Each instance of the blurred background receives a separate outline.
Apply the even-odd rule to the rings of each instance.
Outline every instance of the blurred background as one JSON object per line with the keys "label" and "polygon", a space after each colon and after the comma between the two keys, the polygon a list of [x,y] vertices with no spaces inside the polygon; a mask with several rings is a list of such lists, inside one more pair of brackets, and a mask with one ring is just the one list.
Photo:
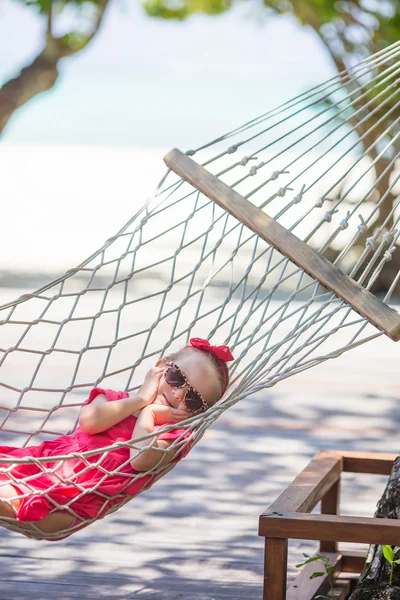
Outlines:
{"label": "blurred background", "polygon": [[0,223],[0,287],[36,287],[81,262],[122,226],[150,196],[164,172],[163,156],[172,146],[185,150],[204,144],[331,77],[339,71],[398,40],[400,28],[399,0],[383,0],[292,2],[288,0],[76,0],[0,0],[0,194],[4,211]]}
{"label": "blurred background", "polygon": [[318,3],[309,3],[309,14],[300,20],[288,3],[245,1],[150,2],[119,0],[104,2],[65,2],[2,0],[0,4],[0,81],[3,85],[0,95],[0,194],[3,210],[0,226],[0,287],[36,287],[82,261],[123,225],[151,194],[165,170],[162,157],[172,146],[187,150],[207,142],[334,75],[337,71],[335,60],[319,32],[308,21],[337,18],[339,13],[324,16]]}

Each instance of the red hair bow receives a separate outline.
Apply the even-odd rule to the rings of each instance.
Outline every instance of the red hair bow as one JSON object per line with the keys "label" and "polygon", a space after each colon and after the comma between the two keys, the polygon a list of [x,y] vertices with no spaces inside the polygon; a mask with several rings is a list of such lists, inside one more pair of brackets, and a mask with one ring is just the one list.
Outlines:
{"label": "red hair bow", "polygon": [[190,345],[195,348],[205,351],[217,357],[220,361],[225,362],[229,362],[234,360],[234,358],[230,351],[229,347],[225,345],[218,346],[214,346],[210,344],[207,340],[199,338],[190,338]]}

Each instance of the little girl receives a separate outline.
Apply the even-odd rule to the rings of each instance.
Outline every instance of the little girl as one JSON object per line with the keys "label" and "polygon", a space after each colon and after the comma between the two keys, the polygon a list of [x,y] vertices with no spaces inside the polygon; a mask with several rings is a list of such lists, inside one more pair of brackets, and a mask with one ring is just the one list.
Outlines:
{"label": "little girl", "polygon": [[[186,429],[173,429],[154,438],[135,443],[135,449],[127,446],[79,458],[52,461],[51,457],[91,451],[142,437],[157,431],[165,425],[181,421],[206,410],[221,398],[228,385],[228,371],[226,363],[234,359],[227,346],[211,346],[207,340],[192,338],[189,345],[174,354],[159,360],[147,374],[143,384],[135,393],[119,392],[97,388],[91,390],[88,400],[81,408],[78,426],[72,435],[67,435],[27,448],[0,446],[0,459],[10,458],[10,465],[0,464],[1,469],[8,471],[0,473],[0,519],[11,524],[18,520],[18,527],[26,530],[26,534],[51,540],[62,539],[106,514],[151,485],[163,472],[170,462],[176,463],[189,452],[189,442],[179,452],[176,448],[166,451],[174,440],[188,438],[191,432]],[[12,460],[27,457],[49,457],[49,462],[13,464]],[[157,467],[157,472],[146,473]]]}

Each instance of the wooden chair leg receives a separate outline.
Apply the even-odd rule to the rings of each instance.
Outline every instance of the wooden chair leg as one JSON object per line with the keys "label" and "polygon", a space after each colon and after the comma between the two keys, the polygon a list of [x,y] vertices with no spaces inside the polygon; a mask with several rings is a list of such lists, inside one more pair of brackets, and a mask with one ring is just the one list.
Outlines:
{"label": "wooden chair leg", "polygon": [[[321,503],[321,513],[335,515],[339,513],[340,487],[340,480],[338,480],[331,488],[327,494],[322,498]],[[337,551],[338,542],[330,541],[320,541],[320,553],[333,553]]]}
{"label": "wooden chair leg", "polygon": [[286,600],[287,570],[288,544],[288,539],[265,538],[264,581],[264,585],[263,600]]}

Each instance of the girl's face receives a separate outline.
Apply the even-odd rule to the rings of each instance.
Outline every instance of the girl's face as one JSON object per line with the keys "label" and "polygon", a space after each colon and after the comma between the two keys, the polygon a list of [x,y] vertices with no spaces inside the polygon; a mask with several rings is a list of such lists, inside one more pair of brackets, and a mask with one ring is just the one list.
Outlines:
{"label": "girl's face", "polygon": [[[174,362],[181,370],[190,384],[202,397],[209,406],[213,404],[219,397],[220,393],[220,384],[215,369],[210,361],[200,353],[187,351],[177,358]],[[165,405],[178,409],[186,411],[189,417],[192,414],[187,408],[185,404],[185,395],[188,389],[187,385],[181,388],[175,388],[170,386],[166,381],[164,376],[162,376],[159,383],[158,394],[153,402]],[[158,360],[157,365],[165,366],[165,371],[170,366],[162,360]]]}

